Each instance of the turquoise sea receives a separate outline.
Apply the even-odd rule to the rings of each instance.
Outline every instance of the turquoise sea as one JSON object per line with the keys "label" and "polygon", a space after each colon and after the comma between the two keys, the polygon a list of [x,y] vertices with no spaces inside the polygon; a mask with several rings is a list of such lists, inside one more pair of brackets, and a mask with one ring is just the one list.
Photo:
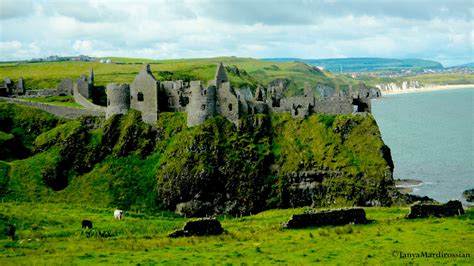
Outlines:
{"label": "turquoise sea", "polygon": [[372,101],[372,112],[379,126],[385,143],[391,148],[392,156],[395,165],[394,178],[399,179],[416,179],[422,181],[421,185],[414,187],[413,194],[429,196],[439,201],[444,202],[450,199],[462,199],[461,195],[464,190],[474,188],[474,116],[473,112],[474,100],[474,87],[470,89],[458,89],[390,95]]}

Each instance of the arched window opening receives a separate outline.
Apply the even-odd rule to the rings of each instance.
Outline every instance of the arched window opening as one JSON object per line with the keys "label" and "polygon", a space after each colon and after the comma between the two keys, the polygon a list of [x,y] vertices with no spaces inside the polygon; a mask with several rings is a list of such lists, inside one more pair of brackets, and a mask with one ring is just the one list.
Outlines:
{"label": "arched window opening", "polygon": [[206,109],[206,105],[203,104],[201,107],[201,110],[205,110]]}
{"label": "arched window opening", "polygon": [[230,112],[231,110],[232,112],[232,104],[229,104],[228,108]]}
{"label": "arched window opening", "polygon": [[144,96],[142,92],[139,92],[137,95],[137,100],[140,101],[144,101]]}

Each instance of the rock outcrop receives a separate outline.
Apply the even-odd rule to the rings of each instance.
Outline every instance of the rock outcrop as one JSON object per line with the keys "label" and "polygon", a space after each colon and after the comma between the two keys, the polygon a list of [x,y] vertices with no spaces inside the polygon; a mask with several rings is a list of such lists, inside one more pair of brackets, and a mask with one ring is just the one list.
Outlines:
{"label": "rock outcrop", "polygon": [[402,91],[406,90],[419,89],[423,87],[418,81],[412,80],[414,81],[404,81],[400,83],[388,83],[380,84],[374,85],[383,92],[391,92]]}
{"label": "rock outcrop", "polygon": [[293,229],[311,227],[332,226],[336,226],[350,224],[365,224],[369,222],[366,218],[365,211],[361,208],[350,208],[344,209],[325,211],[317,212],[311,212],[297,215],[293,215],[289,221],[283,225],[284,228]]}
{"label": "rock outcrop", "polygon": [[411,206],[410,213],[406,217],[407,219],[424,218],[432,216],[435,217],[446,217],[459,215],[463,215],[465,213],[460,201],[455,200],[453,201],[449,201],[445,204],[441,205],[431,204],[415,204]]}
{"label": "rock outcrop", "polygon": [[187,236],[196,236],[217,235],[222,234],[224,231],[219,221],[213,218],[199,219],[201,220],[191,221],[186,223],[182,230],[177,230],[168,236],[173,238]]}
{"label": "rock outcrop", "polygon": [[470,202],[474,202],[474,189],[468,189],[470,190],[465,190],[462,195],[463,195],[463,196],[466,200],[466,201]]}

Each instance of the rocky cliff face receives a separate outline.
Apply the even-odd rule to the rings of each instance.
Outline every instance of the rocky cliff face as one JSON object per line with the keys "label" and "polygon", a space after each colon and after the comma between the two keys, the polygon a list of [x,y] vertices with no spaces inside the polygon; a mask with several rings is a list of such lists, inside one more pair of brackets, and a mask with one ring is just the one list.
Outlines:
{"label": "rocky cliff face", "polygon": [[418,81],[404,81],[400,83],[395,83],[377,84],[376,87],[378,88],[383,92],[396,92],[414,89],[419,89],[423,87]]}
{"label": "rocky cliff face", "polygon": [[125,115],[116,115],[106,121],[90,118],[70,121],[38,136],[34,143],[33,156],[11,164],[11,169],[2,180],[7,180],[1,189],[9,192],[3,198],[7,200],[43,200],[67,202],[90,202],[126,209],[143,209],[164,208],[177,211],[188,216],[201,216],[219,213],[240,214],[254,213],[270,208],[280,208],[306,206],[384,206],[392,204],[397,196],[392,176],[393,165],[388,147],[383,144],[377,124],[372,116],[331,115],[312,115],[303,119],[293,119],[289,114],[267,115],[256,115],[245,117],[238,128],[224,117],[215,117],[196,127],[187,128],[185,113],[163,113],[153,127],[142,122],[139,113],[132,111]]}

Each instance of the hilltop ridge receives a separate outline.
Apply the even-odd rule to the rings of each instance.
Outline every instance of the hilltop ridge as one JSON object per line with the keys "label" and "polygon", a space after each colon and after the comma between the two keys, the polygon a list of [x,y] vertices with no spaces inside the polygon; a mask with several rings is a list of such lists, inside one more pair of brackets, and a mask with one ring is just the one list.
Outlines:
{"label": "hilltop ridge", "polygon": [[411,58],[412,59],[400,59],[363,57],[361,58],[341,58],[319,59],[282,58],[268,58],[262,59],[277,62],[303,62],[307,64],[323,67],[323,68],[336,73],[343,72],[343,73],[352,72],[385,71],[389,71],[405,69],[405,70],[414,69],[421,69],[430,68],[432,69],[443,68],[443,65],[437,61]]}

